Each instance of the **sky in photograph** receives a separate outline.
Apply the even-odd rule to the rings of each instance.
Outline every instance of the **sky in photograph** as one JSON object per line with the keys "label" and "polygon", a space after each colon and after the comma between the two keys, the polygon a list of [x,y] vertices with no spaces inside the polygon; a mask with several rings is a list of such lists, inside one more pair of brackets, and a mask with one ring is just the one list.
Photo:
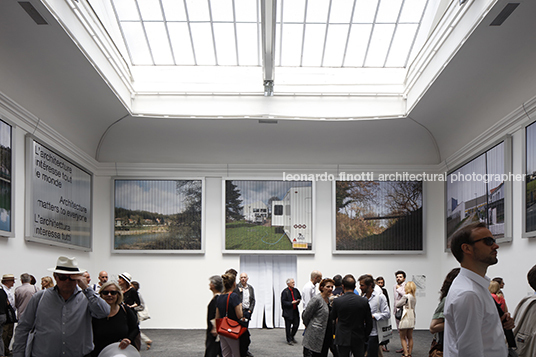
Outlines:
{"label": "sky in photograph", "polygon": [[289,189],[295,187],[312,187],[312,181],[292,181],[270,180],[232,180],[232,183],[235,184],[240,191],[243,206],[249,204],[259,201],[261,201],[267,204],[270,198],[276,196],[281,200],[283,199]]}
{"label": "sky in photograph", "polygon": [[[459,203],[467,201],[486,194],[486,186],[489,191],[501,184],[502,180],[493,180],[489,181],[487,187],[485,181],[470,180],[472,181],[457,181],[451,182],[451,175],[458,178],[458,172],[464,175],[481,174],[504,174],[504,142],[484,153],[471,161],[457,170],[451,173],[447,179],[447,203],[451,198],[455,198]],[[487,171],[486,168],[486,154],[487,156]]]}
{"label": "sky in photograph", "polygon": [[[177,190],[176,184],[177,180],[115,180],[115,206],[132,210],[141,210],[166,215],[180,213],[186,208],[183,202],[184,198]],[[201,190],[201,181],[199,181],[199,186]]]}

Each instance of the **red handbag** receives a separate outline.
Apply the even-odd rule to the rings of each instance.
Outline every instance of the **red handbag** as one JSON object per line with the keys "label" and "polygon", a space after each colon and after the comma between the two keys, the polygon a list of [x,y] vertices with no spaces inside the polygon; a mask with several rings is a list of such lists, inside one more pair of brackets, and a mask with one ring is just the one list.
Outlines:
{"label": "red handbag", "polygon": [[230,294],[228,294],[226,309],[226,316],[222,318],[216,320],[216,328],[218,334],[235,340],[239,338],[247,329],[247,328],[243,326],[237,321],[231,319],[227,317]]}

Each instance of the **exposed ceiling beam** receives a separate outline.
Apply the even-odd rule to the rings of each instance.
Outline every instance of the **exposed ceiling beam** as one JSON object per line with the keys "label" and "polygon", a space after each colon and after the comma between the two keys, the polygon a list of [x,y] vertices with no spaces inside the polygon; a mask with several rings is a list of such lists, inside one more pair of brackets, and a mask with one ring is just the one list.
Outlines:
{"label": "exposed ceiling beam", "polygon": [[262,38],[262,59],[263,73],[264,95],[267,96],[273,96],[273,92],[275,72],[275,42],[276,20],[276,0],[261,0],[261,16]]}

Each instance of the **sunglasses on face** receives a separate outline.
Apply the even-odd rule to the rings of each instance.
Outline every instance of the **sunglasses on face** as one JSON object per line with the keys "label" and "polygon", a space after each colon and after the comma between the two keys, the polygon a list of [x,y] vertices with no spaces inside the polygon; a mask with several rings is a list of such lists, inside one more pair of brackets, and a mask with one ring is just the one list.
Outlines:
{"label": "sunglasses on face", "polygon": [[64,281],[68,280],[72,281],[76,281],[76,279],[72,279],[69,275],[57,275],[57,277],[60,281]]}
{"label": "sunglasses on face", "polygon": [[491,246],[496,243],[496,239],[492,237],[485,237],[468,243],[469,244],[474,244],[480,241],[483,241],[484,244],[488,246]]}
{"label": "sunglasses on face", "polygon": [[103,295],[110,295],[114,296],[118,294],[120,292],[113,290],[115,291],[101,291],[100,294]]}

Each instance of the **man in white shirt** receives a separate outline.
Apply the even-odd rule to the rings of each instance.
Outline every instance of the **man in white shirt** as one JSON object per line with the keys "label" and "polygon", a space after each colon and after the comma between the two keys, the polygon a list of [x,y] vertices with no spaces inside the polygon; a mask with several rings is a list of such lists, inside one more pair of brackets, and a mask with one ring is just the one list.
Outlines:
{"label": "man in white shirt", "polygon": [[304,287],[302,291],[303,292],[302,296],[303,302],[303,310],[305,310],[307,305],[307,304],[317,292],[316,291],[316,284],[318,284],[322,279],[322,274],[320,271],[314,270],[313,272],[312,270],[310,277],[310,281],[305,284]]}
{"label": "man in white shirt", "polygon": [[363,297],[367,298],[368,300],[371,311],[373,324],[372,329],[368,337],[367,350],[367,356],[378,356],[379,350],[379,342],[377,327],[377,320],[386,320],[390,318],[390,313],[386,298],[380,290],[376,289],[377,285],[375,285],[373,277],[367,274],[359,277],[359,286]]}
{"label": "man in white shirt", "polygon": [[454,256],[461,265],[461,271],[453,283],[446,298],[444,313],[445,317],[444,346],[444,357],[506,357],[508,353],[503,329],[513,329],[515,323],[509,314],[504,314],[501,322],[494,300],[488,290],[490,280],[486,275],[488,266],[498,263],[497,254],[498,246],[490,231],[484,223],[475,223],[462,228],[453,237],[451,243],[451,250]]}

